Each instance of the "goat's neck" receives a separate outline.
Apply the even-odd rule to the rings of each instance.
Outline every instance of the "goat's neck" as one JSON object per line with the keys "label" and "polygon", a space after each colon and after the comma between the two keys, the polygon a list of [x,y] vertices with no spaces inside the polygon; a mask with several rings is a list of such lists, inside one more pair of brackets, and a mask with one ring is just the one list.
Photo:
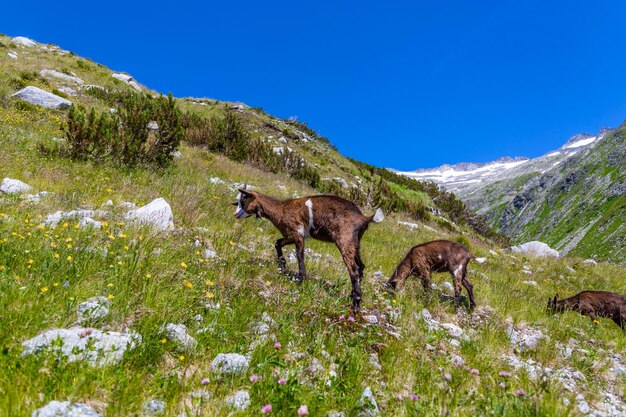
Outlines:
{"label": "goat's neck", "polygon": [[259,213],[260,217],[266,218],[275,224],[281,221],[283,216],[284,208],[284,204],[280,201],[267,196],[258,195],[261,212]]}
{"label": "goat's neck", "polygon": [[575,310],[577,307],[578,303],[578,299],[572,298],[567,298],[569,299],[558,300],[557,303],[557,307],[560,308],[568,310]]}

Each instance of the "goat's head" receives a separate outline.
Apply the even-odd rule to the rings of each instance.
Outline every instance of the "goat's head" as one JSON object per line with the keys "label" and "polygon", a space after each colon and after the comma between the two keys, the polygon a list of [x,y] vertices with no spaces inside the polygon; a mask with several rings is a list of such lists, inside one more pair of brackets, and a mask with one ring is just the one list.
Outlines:
{"label": "goat's head", "polygon": [[558,295],[559,294],[555,295],[553,299],[548,299],[546,310],[549,313],[554,313],[561,310],[558,309]]}
{"label": "goat's head", "polygon": [[235,212],[235,217],[238,219],[243,219],[251,216],[255,213],[259,218],[259,212],[260,206],[256,194],[252,191],[246,190],[246,186],[242,189],[238,189],[239,193],[237,196],[237,202],[233,203],[234,206],[238,206]]}

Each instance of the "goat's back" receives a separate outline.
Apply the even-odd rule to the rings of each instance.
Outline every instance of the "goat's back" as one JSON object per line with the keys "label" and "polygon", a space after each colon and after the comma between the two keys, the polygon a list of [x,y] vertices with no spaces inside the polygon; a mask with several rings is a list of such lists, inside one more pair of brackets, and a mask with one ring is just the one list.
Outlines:
{"label": "goat's back", "polygon": [[626,306],[626,297],[622,295],[613,292],[603,291],[588,290],[582,292],[571,298],[577,297],[580,303],[587,302],[595,305],[608,304],[620,304]]}
{"label": "goat's back", "polygon": [[446,240],[435,240],[412,247],[407,256],[416,259],[422,259],[429,264],[438,268],[447,269],[448,267],[455,268],[459,265],[468,262],[473,259],[473,255],[468,248],[461,244]]}

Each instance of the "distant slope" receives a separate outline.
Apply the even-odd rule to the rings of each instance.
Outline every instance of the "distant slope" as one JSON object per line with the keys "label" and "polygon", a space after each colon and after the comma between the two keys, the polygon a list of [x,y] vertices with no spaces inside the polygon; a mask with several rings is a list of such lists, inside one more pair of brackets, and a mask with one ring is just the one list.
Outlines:
{"label": "distant slope", "polygon": [[[624,173],[624,140],[621,129],[602,129],[595,135],[580,134],[572,137],[560,148],[537,158],[502,158],[493,162],[478,164],[466,163],[399,173],[416,179],[433,181],[458,195],[469,207],[485,217],[489,224],[518,243],[534,239],[542,240],[564,253],[570,252],[582,256],[590,256],[622,262],[626,257],[624,250],[625,244],[620,236],[621,227],[616,224],[612,216],[621,212],[621,203],[616,200],[615,190],[623,189]],[[603,223],[605,216],[611,216],[610,224],[595,232],[593,225],[597,222]],[[585,184],[580,186],[564,185],[560,182],[567,178],[570,183],[585,179]],[[591,241],[602,242],[600,246],[587,244]],[[606,159],[606,154],[611,154],[611,161]]]}

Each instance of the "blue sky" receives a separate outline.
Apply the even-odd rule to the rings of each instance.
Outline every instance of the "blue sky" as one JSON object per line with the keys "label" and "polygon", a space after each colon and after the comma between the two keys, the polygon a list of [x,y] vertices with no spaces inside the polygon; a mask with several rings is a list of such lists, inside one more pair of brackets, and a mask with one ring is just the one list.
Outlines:
{"label": "blue sky", "polygon": [[594,133],[601,127],[619,125],[626,117],[626,1],[474,1],[350,2],[341,0],[306,2],[255,1],[93,2],[68,0],[63,2],[7,2],[0,17],[0,32],[13,36],[24,35],[41,42],[53,43],[119,71],[126,71],[144,84],[163,93],[241,101],[282,117],[296,116],[332,141],[346,155],[375,165],[408,170],[464,161],[487,161],[503,156],[538,156],[563,144],[569,136],[581,132]]}

